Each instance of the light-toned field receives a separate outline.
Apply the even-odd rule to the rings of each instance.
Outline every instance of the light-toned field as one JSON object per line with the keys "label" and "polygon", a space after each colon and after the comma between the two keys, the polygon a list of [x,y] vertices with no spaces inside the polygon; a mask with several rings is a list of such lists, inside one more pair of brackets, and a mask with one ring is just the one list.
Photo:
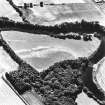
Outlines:
{"label": "light-toned field", "polygon": [[[58,4],[63,3],[67,3],[69,4],[62,6],[64,5],[52,6],[46,6],[42,7],[38,6],[33,8],[27,9],[22,9],[23,12],[25,17],[31,22],[31,23],[36,24],[53,25],[63,23],[61,22],[66,22],[81,21],[83,19],[87,20],[88,21],[99,21],[103,24],[105,24],[105,16],[101,12],[99,8],[97,8],[97,6],[92,3],[91,0],[63,0],[64,1],[58,0],[53,1],[51,0],[45,0],[44,3],[53,3]],[[37,4],[41,2],[37,0],[34,1],[32,0],[28,1],[30,0],[25,1],[23,0],[18,1],[20,0],[14,0],[14,3],[17,5],[23,5],[24,2],[28,2],[28,3],[32,2],[33,3],[37,3]]]}
{"label": "light-toned field", "polygon": [[0,0],[0,17],[4,16],[2,17],[8,17],[10,19],[17,21],[22,21],[21,17],[19,17],[18,13],[14,10],[10,4],[5,0]]}
{"label": "light-toned field", "polygon": [[70,4],[63,6],[50,6],[52,7],[48,6],[42,8],[40,7],[35,7],[32,9],[30,9],[26,10],[25,14],[28,20],[35,24],[38,23],[36,24],[41,24],[50,25],[59,24],[63,22],[67,22],[80,21],[83,19],[89,21],[93,21],[97,20],[98,21],[103,18],[101,15],[101,14],[98,10],[97,12],[97,8],[94,7],[94,5],[87,3],[72,3],[74,4]]}
{"label": "light-toned field", "polygon": [[76,102],[79,104],[77,105],[100,105],[92,99],[88,97],[87,96],[83,91],[80,95],[79,93],[77,100],[76,98]]}
{"label": "light-toned field", "polygon": [[95,51],[98,47],[100,43],[99,39],[93,38],[93,41],[85,42],[81,40],[68,40],[70,39],[65,40],[52,38],[48,36],[44,35],[39,35],[26,33],[13,31],[4,31],[6,32],[2,32],[3,36],[5,39],[18,55],[29,63],[33,66],[37,68],[38,69],[44,69],[53,64],[56,62],[66,59],[73,59],[79,57],[84,57],[88,56]]}
{"label": "light-toned field", "polygon": [[9,72],[10,71],[17,70],[18,64],[15,63],[8,54],[8,53],[5,52],[1,46],[0,48],[0,74],[4,72]]}

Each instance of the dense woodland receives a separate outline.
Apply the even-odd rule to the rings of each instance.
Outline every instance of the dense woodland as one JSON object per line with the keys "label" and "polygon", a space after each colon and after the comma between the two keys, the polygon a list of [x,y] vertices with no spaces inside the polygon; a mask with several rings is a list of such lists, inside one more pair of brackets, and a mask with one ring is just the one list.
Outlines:
{"label": "dense woodland", "polygon": [[11,72],[8,74],[6,74],[6,76],[7,78],[19,93],[22,94],[27,91],[33,89],[40,95],[43,97],[43,103],[46,105],[76,105],[75,100],[78,94],[81,93],[83,86],[83,82],[81,78],[81,71],[79,71],[81,62],[78,61],[80,60],[75,61],[71,60],[72,61],[69,60],[65,61],[57,63],[40,73],[38,74],[40,75],[36,76],[36,71],[34,74],[34,70],[30,70],[27,65],[23,63],[23,64],[19,66],[18,71]]}
{"label": "dense woodland", "polygon": [[77,105],[77,103],[75,101],[77,97],[78,94],[82,92],[82,90],[91,98],[92,98],[97,101],[100,105],[104,105],[105,104],[103,100],[104,100],[105,96],[104,95],[97,87],[93,82],[92,77],[92,65],[87,58],[78,58],[80,59],[72,60],[67,60],[56,63],[47,69],[40,73],[37,73],[35,69],[30,69],[30,66],[25,63],[22,63],[19,67],[17,71],[12,72],[8,73],[10,74],[6,73],[6,77],[15,88],[18,92],[19,94],[23,94],[27,91],[34,89],[34,91],[42,97],[42,100],[45,105]]}

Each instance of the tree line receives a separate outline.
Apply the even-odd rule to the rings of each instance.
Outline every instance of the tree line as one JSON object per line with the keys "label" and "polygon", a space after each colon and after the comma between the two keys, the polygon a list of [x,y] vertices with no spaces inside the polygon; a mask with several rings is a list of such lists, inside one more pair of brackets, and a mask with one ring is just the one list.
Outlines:
{"label": "tree line", "polygon": [[[5,17],[1,17],[0,20],[0,26],[1,30],[13,30],[25,32],[37,34],[41,34],[48,35],[52,37],[63,39],[67,39],[65,38],[79,40],[81,39],[81,36],[82,34],[84,41],[91,40],[91,36],[90,36],[86,34],[95,33],[95,35],[94,36],[99,38],[99,36],[100,38],[102,34],[103,36],[105,32],[105,28],[102,26],[98,24],[100,23],[96,22],[88,22],[83,20],[80,22],[73,22],[75,23],[70,22],[68,23],[66,22],[59,25],[51,26],[38,25],[37,23],[36,25],[20,22],[16,22]],[[64,35],[66,34],[71,32],[80,34],[79,36],[76,36],[75,33],[72,37],[72,35]],[[62,33],[63,35],[61,35]]]}
{"label": "tree line", "polygon": [[[49,35],[52,37],[65,40],[66,39],[70,39],[79,40],[88,41],[92,41],[92,35],[84,33],[69,33],[67,34],[62,34],[64,35],[60,34],[54,35]],[[94,37],[94,32],[93,35]],[[95,35],[97,34],[96,32]]]}

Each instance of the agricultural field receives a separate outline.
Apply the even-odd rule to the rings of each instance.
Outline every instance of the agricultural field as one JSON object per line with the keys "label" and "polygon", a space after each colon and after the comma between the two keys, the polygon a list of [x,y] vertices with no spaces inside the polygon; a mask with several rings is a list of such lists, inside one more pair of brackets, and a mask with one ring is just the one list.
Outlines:
{"label": "agricultural field", "polygon": [[[93,41],[85,42],[82,40],[72,40],[67,39],[65,40],[53,38],[50,37],[45,35],[32,34],[20,32],[12,31],[5,31],[3,32],[2,33],[4,38],[14,50],[18,55],[32,65],[36,68],[40,70],[42,69],[42,70],[48,67],[56,62],[58,62],[62,60],[73,59],[79,57],[86,57],[88,56],[97,49],[100,43],[100,41],[96,38],[93,37]],[[77,50],[78,48],[78,52]]]}
{"label": "agricultural field", "polygon": [[[42,7],[38,6],[32,8],[22,9],[21,9],[24,15],[28,21],[34,24],[48,25],[52,25],[59,24],[63,22],[67,22],[80,21],[83,19],[84,19],[88,21],[99,21],[103,24],[105,24],[103,21],[105,17],[104,16],[100,11],[100,9],[91,2],[89,1],[91,0],[85,0],[87,1],[81,0],[74,0],[70,1],[66,0],[63,2],[60,1],[62,0],[57,0],[53,2],[51,1],[45,1],[45,3],[53,3],[57,4],[58,2],[58,4],[63,3],[69,3],[66,5],[46,6]],[[21,1],[14,0],[14,2],[17,6],[22,5],[23,5],[24,1],[20,0]],[[31,1],[26,1],[24,2],[30,3],[30,2],[38,4],[40,3],[40,1],[36,1],[30,0]]]}

